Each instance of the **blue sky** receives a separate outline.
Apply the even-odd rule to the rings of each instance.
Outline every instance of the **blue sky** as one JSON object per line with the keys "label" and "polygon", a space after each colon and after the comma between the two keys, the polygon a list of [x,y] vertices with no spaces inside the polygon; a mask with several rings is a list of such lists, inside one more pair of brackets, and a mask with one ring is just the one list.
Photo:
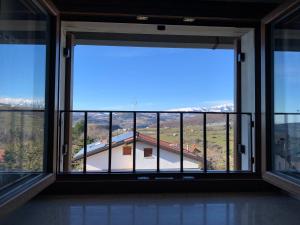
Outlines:
{"label": "blue sky", "polygon": [[300,52],[283,51],[279,51],[274,53],[274,67],[275,65],[274,74],[274,88],[275,108],[275,112],[300,112],[300,63],[299,65],[300,59]]}
{"label": "blue sky", "polygon": [[44,45],[34,45],[26,44],[28,45],[14,44],[0,44],[0,98],[24,98],[34,100],[44,100],[45,92],[45,75],[46,49]]}
{"label": "blue sky", "polygon": [[[75,50],[74,77],[74,109],[133,110],[163,110],[186,107],[209,106],[233,102],[234,88],[234,77],[233,50],[192,49],[172,48],[160,48],[76,45]],[[0,44],[0,98],[23,98],[35,100],[44,100],[45,91],[45,56],[46,50],[44,45]],[[275,112],[300,112],[300,93],[299,64],[300,52],[275,52],[274,58],[275,62],[275,94]]]}
{"label": "blue sky", "polygon": [[233,102],[234,88],[234,54],[233,50],[190,49],[176,48],[125,47],[121,46],[96,46],[78,45],[75,47],[73,99],[73,109],[135,110],[164,110],[184,107],[207,106]]}
{"label": "blue sky", "polygon": [[[190,49],[130,47],[96,46],[83,46],[77,45],[75,49],[74,78],[74,109],[133,110],[163,110],[186,107],[207,106],[233,102],[234,88],[234,79],[233,50]],[[44,45],[0,44],[0,98],[24,98],[34,100],[43,100],[45,95],[45,60],[46,50]],[[274,58],[275,62],[275,84],[275,112],[300,112],[300,82],[299,75],[300,63],[300,52],[275,52]]]}

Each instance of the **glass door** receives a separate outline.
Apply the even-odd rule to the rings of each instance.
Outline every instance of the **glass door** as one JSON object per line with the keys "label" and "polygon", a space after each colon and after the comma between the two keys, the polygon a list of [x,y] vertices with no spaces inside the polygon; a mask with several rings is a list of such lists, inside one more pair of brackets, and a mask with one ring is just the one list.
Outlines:
{"label": "glass door", "polygon": [[9,209],[3,207],[9,205],[10,209],[17,205],[20,201],[15,201],[14,206],[9,204],[12,199],[16,199],[23,190],[31,190],[27,196],[33,196],[40,188],[33,190],[33,185],[39,184],[43,187],[54,180],[52,172],[48,168],[49,161],[48,157],[50,149],[49,146],[49,103],[48,105],[49,93],[48,78],[50,75],[49,70],[50,40],[49,42],[50,16],[45,7],[32,0],[1,0],[0,3],[0,118],[0,202],[1,214]]}
{"label": "glass door", "polygon": [[262,149],[266,149],[264,171],[263,175],[265,179],[278,186],[294,193],[300,193],[300,96],[300,35],[300,12],[299,3],[293,3],[276,11],[265,19],[263,30],[265,33],[263,41],[265,45],[265,54],[263,68],[265,65],[265,73],[261,74],[266,77],[265,90],[266,103],[263,107],[265,107],[265,114],[266,128],[265,132],[266,144]]}

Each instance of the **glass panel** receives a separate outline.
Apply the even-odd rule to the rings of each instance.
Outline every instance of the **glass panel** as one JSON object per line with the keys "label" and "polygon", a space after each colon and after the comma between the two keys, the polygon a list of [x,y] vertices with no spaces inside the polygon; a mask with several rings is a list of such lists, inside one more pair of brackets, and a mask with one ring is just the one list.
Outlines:
{"label": "glass panel", "polygon": [[[137,113],[136,116],[137,125],[136,123],[137,131],[136,156],[136,169],[146,171],[153,171],[157,169],[157,117],[156,113]],[[150,148],[152,150],[152,154],[151,152]]]}
{"label": "glass panel", "polygon": [[273,25],[273,63],[274,97],[273,144],[272,152],[273,162],[272,166],[274,171],[282,172],[289,175],[300,178],[300,107],[299,103],[300,95],[299,89],[300,81],[300,33],[299,24],[300,20],[299,11],[298,12],[278,22]]}
{"label": "glass panel", "polygon": [[160,113],[160,149],[159,147],[160,153],[160,169],[163,170],[174,171],[178,171],[180,168],[180,117],[179,113]]}
{"label": "glass panel", "polygon": [[231,171],[235,171],[240,170],[240,166],[238,164],[240,160],[241,155],[238,149],[238,136],[237,138],[238,133],[237,122],[238,120],[241,116],[234,114],[230,115],[229,116],[229,151],[230,155],[229,159],[230,161],[229,166],[229,170]]}
{"label": "glass panel", "polygon": [[203,114],[191,113],[186,113],[184,114],[183,115],[183,140],[184,156],[184,160],[183,164],[184,166],[184,170],[203,170],[204,166],[203,149]]}
{"label": "glass panel", "polygon": [[[226,49],[214,44],[217,37],[203,37],[206,41],[199,44],[199,48],[195,47],[189,48],[185,45],[176,44],[177,48],[171,48],[175,43],[160,43],[158,48],[151,38],[150,42],[128,41],[123,40],[129,36],[107,42],[104,38],[114,39],[110,37],[91,32],[87,35],[74,33],[78,39],[74,48],[73,110],[85,110],[90,109],[99,110],[132,111],[167,111],[171,110],[182,111],[188,111],[201,110],[208,111],[232,110],[234,99],[234,57],[233,42],[234,38],[226,37]],[[93,35],[98,36],[94,41]],[[217,49],[211,49],[214,45]],[[222,41],[221,36],[217,39]],[[199,37],[199,42],[203,39]],[[113,45],[104,45],[108,43]]]}
{"label": "glass panel", "polygon": [[108,159],[109,137],[109,113],[88,113],[87,136],[87,164],[86,169],[88,172],[99,171],[108,171]]}
{"label": "glass panel", "polygon": [[253,143],[250,142],[254,140],[251,136],[252,129],[251,126],[251,118],[250,114],[230,114],[229,117],[229,161],[230,159],[229,167],[230,171],[251,171],[252,165],[250,160],[253,153],[252,149]]}
{"label": "glass panel", "polygon": [[[143,37],[145,41],[134,35],[124,36],[120,34],[114,37],[104,37],[100,34],[95,32],[85,33],[79,32],[75,34],[73,84],[73,110],[109,110],[113,112],[114,118],[113,123],[117,128],[113,132],[114,137],[132,131],[132,112],[137,112],[137,122],[136,170],[156,170],[157,162],[157,152],[156,148],[157,136],[156,112],[160,112],[160,155],[159,164],[161,170],[170,171],[179,171],[180,167],[180,112],[185,112],[184,118],[184,157],[183,162],[185,170],[203,170],[203,120],[201,112],[229,112],[234,111],[234,37],[217,37],[220,41],[219,46],[214,46],[216,37],[208,36],[199,37],[195,43],[187,43],[183,40],[174,42],[170,37],[163,36]],[[119,157],[113,149],[112,169],[118,171],[131,170],[133,161],[130,149],[125,149],[119,145]],[[225,154],[225,147],[220,153],[218,149],[210,149],[209,154],[218,161],[219,154]],[[155,43],[156,37],[166,40],[159,44]],[[116,117],[123,114],[124,120]],[[129,128],[122,126],[130,122]],[[127,145],[132,145],[132,141],[128,141]],[[220,170],[220,164],[215,170]],[[130,114],[130,119],[125,116]],[[198,124],[192,124],[193,120]],[[189,115],[186,112],[194,113]]]}
{"label": "glass panel", "polygon": [[207,169],[209,170],[213,170],[222,171],[226,170],[226,115],[218,114],[207,114],[207,126],[206,124],[207,132]]}
{"label": "glass panel", "polygon": [[73,112],[68,114],[71,115],[72,121],[72,135],[71,133],[72,139],[72,144],[70,149],[71,153],[71,171],[74,172],[81,172],[83,171],[83,167],[84,147],[84,113]]}
{"label": "glass panel", "polygon": [[[145,36],[142,41],[137,35],[126,35],[120,34],[114,37],[104,37],[99,33],[92,32],[88,33],[74,33],[74,45],[73,95],[72,100],[74,110],[111,110],[114,116],[113,122],[116,127],[113,132],[114,137],[132,131],[132,112],[136,112],[137,117],[136,170],[156,170],[158,161],[162,171],[179,171],[181,165],[180,136],[180,112],[193,112],[192,117],[185,115],[186,124],[184,138],[184,153],[183,166],[185,170],[203,170],[203,119],[195,112],[229,112],[234,110],[234,37],[217,37],[220,41],[219,45],[214,46],[216,37],[208,36],[203,36],[194,43],[177,40],[161,35],[150,37]],[[133,146],[131,140],[132,132],[128,141],[115,152],[113,148],[112,170],[119,171],[127,171],[132,169],[133,155],[124,145]],[[157,150],[157,124],[155,112],[161,112],[160,123],[160,151]],[[161,38],[165,40],[157,45],[155,38]],[[192,120],[199,121],[198,125],[191,124]],[[126,123],[130,120],[130,127],[123,127]],[[161,157],[157,160],[158,151]],[[126,115],[131,115],[129,120]]]}
{"label": "glass panel", "polygon": [[0,178],[0,189],[6,187],[10,184],[22,179],[31,177],[32,173],[36,173],[43,172],[44,136],[44,112],[0,112],[0,169],[1,173]]}
{"label": "glass panel", "polygon": [[46,146],[44,137],[45,133],[45,101],[47,54],[48,17],[34,1],[26,0],[2,0],[0,10],[0,118],[0,190],[12,183],[23,180],[19,178],[30,177],[44,172],[45,164],[45,159],[44,155]]}
{"label": "glass panel", "polygon": [[112,171],[122,172],[125,171],[132,171],[133,167],[133,113],[113,113],[112,122]]}

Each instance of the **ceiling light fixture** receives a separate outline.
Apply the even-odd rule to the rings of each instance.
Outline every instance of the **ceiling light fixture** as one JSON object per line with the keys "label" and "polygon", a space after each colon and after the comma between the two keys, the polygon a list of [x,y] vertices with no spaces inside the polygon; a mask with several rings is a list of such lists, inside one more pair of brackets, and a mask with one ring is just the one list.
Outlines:
{"label": "ceiling light fixture", "polygon": [[144,16],[137,16],[136,19],[140,21],[147,21],[149,18],[150,17]]}
{"label": "ceiling light fixture", "polygon": [[190,22],[188,23],[195,22],[195,18],[188,17],[184,17],[183,20],[185,22]]}

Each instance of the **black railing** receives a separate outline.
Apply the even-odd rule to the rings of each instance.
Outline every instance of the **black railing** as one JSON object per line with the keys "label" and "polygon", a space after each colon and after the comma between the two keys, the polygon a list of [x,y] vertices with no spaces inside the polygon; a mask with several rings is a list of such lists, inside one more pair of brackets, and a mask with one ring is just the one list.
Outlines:
{"label": "black railing", "polygon": [[[137,128],[137,115],[142,114],[156,114],[156,120],[155,122],[156,126],[156,168],[151,172],[162,172],[160,163],[161,137],[161,115],[170,114],[175,114],[179,115],[179,145],[178,149],[180,157],[179,168],[177,172],[183,172],[188,169],[184,168],[184,156],[185,151],[184,146],[184,115],[202,115],[202,125],[203,129],[202,136],[198,138],[203,140],[202,146],[203,150],[203,168],[196,171],[204,173],[216,171],[209,168],[212,163],[208,159],[208,147],[207,126],[209,125],[207,116],[212,115],[224,115],[226,159],[225,169],[217,172],[221,172],[229,173],[235,171],[230,169],[230,156],[235,150],[237,154],[245,154],[245,152],[239,152],[240,145],[247,145],[248,153],[247,151],[248,161],[248,169],[244,169],[240,168],[235,170],[253,173],[253,157],[254,157],[252,148],[253,144],[252,133],[253,128],[252,113],[222,112],[172,111],[114,111],[92,110],[88,111],[82,110],[74,110],[70,111],[60,111],[60,125],[61,129],[60,142],[59,172],[72,172],[71,168],[67,171],[60,170],[67,167],[63,166],[64,163],[71,164],[72,157],[63,157],[67,154],[71,154],[71,143],[67,143],[70,138],[63,140],[64,134],[72,135],[72,127],[64,127],[64,121],[68,120],[71,121],[74,114],[80,114],[83,119],[83,167],[81,172],[86,173],[90,171],[87,171],[88,143],[88,116],[92,114],[105,114],[108,118],[108,136],[107,149],[108,153],[107,160],[108,161],[107,170],[97,171],[100,173],[113,173],[112,164],[113,134],[113,115],[120,113],[132,114],[132,134],[133,151],[132,170],[128,173],[136,173],[137,171],[136,165],[138,160],[136,156]],[[241,140],[235,140],[234,149],[230,149],[230,131],[231,127],[230,122],[230,116],[235,116],[235,122],[234,126],[240,126],[240,128],[236,130],[247,134],[247,144]],[[243,121],[242,117],[246,117],[246,126],[242,125]]]}

